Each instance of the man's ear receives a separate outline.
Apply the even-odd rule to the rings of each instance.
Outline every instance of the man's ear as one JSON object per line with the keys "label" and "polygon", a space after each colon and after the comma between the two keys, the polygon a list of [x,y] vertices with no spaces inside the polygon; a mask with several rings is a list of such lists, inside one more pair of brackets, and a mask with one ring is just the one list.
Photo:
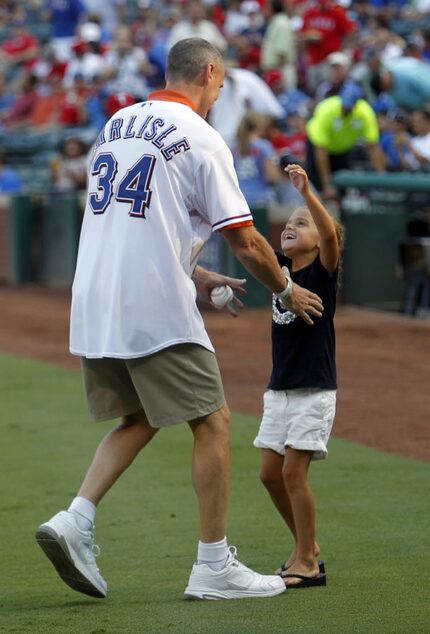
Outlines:
{"label": "man's ear", "polygon": [[209,63],[204,67],[203,76],[203,81],[206,86],[213,77],[215,68],[213,63]]}

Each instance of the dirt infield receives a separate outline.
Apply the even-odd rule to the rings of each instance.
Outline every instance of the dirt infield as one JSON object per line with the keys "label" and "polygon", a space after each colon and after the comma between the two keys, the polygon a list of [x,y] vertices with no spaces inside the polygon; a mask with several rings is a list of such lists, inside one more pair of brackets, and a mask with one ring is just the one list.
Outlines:
{"label": "dirt infield", "polygon": [[[338,411],[335,423],[334,434],[339,437],[413,458],[430,461],[430,323],[400,316],[348,307],[340,307],[336,319],[339,386]],[[270,309],[245,310],[237,320],[228,315],[210,311],[204,313],[208,331],[216,348],[230,407],[235,410],[258,416],[261,412],[262,395],[270,370]],[[78,360],[68,354],[68,315],[70,299],[69,293],[34,287],[14,288],[3,286],[0,290],[0,351],[43,360],[69,368],[78,369]]]}

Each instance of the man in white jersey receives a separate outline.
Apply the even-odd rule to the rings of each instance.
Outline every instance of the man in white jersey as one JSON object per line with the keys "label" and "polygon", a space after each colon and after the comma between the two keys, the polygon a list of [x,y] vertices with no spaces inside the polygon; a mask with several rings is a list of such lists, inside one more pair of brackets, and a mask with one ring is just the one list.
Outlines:
{"label": "man in white jersey", "polygon": [[166,74],[166,89],[152,93],[145,102],[122,109],[111,118],[99,136],[90,161],[87,204],[82,230],[72,296],[70,351],[80,356],[90,412],[95,420],[123,419],[102,441],[78,493],[67,511],[62,511],[38,528],[36,539],[68,586],[95,597],[106,597],[107,585],[96,566],[93,551],[93,526],[97,503],[160,428],[187,420],[194,435],[192,477],[199,504],[200,538],[197,557],[184,595],[188,598],[210,599],[273,596],[285,591],[284,581],[278,576],[261,576],[238,562],[225,537],[229,477],[228,432],[229,415],[215,354],[196,304],[196,286],[207,299],[211,289],[228,279],[198,267],[193,270],[192,255],[193,243],[207,240],[212,231],[221,231],[237,257],[257,279],[283,298],[287,306],[311,324],[311,316],[320,316],[322,308],[319,297],[287,281],[265,239],[253,227],[251,213],[238,185],[230,152],[219,134],[204,121],[223,84],[224,68],[221,54],[205,40],[194,38],[179,42],[170,51]]}

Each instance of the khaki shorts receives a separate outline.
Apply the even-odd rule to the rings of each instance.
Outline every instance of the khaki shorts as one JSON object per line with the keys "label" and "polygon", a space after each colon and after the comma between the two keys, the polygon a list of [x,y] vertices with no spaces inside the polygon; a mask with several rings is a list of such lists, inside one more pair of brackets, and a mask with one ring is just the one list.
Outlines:
{"label": "khaki shorts", "polygon": [[90,415],[96,421],[109,420],[134,413],[143,409],[151,426],[156,428],[168,426],[184,421],[189,421],[208,415],[222,407],[226,403],[216,355],[198,344],[179,344],[162,350],[154,354],[139,358],[126,360],[113,358],[91,359],[81,358],[81,364]]}

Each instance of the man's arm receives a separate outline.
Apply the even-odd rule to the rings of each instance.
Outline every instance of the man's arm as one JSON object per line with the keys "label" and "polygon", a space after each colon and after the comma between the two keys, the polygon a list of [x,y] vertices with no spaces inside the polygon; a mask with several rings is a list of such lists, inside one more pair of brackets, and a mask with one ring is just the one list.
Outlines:
{"label": "man's arm", "polygon": [[386,164],[386,160],[384,155],[378,143],[373,144],[369,144],[366,146],[367,148],[368,155],[371,165],[375,171],[380,173],[385,171]]}
{"label": "man's arm", "polygon": [[[227,228],[221,231],[223,235],[236,257],[250,273],[273,293],[278,294],[285,290],[286,286],[285,274],[281,269],[272,248],[264,237],[252,226],[243,227]],[[293,283],[292,293],[288,299],[282,300],[285,306],[309,324],[313,323],[310,315],[317,317],[321,316],[323,308],[320,298],[315,294]]]}
{"label": "man's arm", "polygon": [[331,178],[331,171],[328,151],[324,148],[320,146],[313,146],[315,162],[321,184],[321,197],[324,199],[336,197],[337,193],[335,188],[330,184]]}

